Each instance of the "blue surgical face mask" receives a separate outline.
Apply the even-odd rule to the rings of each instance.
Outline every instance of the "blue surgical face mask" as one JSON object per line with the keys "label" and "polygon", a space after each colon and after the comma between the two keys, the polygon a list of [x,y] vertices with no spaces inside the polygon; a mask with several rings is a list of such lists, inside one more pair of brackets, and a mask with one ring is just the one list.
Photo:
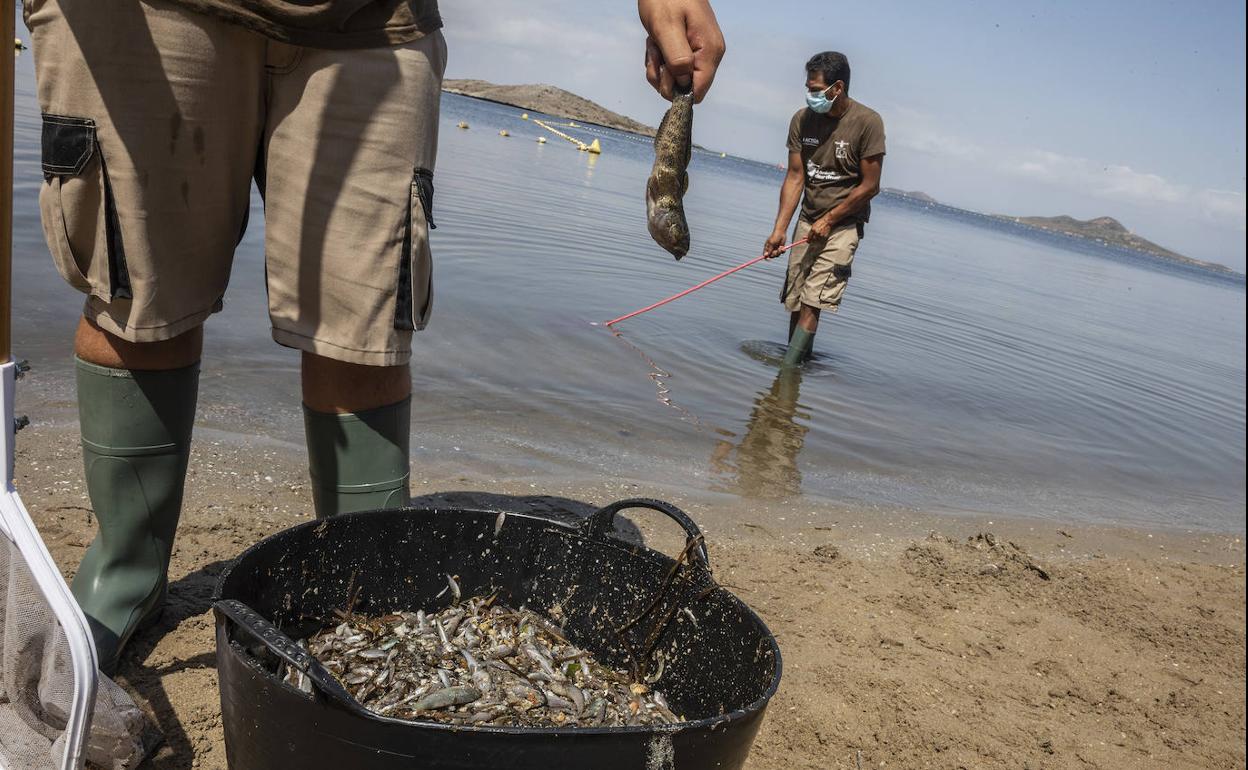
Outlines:
{"label": "blue surgical face mask", "polygon": [[833,87],[829,86],[823,90],[816,92],[807,92],[806,101],[809,108],[816,113],[823,114],[829,112],[839,95],[834,96],[830,101],[825,94]]}

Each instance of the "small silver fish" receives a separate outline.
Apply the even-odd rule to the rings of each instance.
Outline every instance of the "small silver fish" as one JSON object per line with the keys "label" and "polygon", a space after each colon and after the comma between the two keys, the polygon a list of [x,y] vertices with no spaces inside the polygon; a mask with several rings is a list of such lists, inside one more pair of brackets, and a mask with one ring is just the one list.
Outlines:
{"label": "small silver fish", "polygon": [[441,709],[453,706],[464,705],[474,702],[481,698],[481,694],[476,688],[469,686],[456,686],[438,690],[423,697],[412,705],[412,709],[417,712]]}
{"label": "small silver fish", "polygon": [[512,656],[514,654],[515,650],[513,646],[506,644],[498,644],[487,651],[486,656],[488,658],[504,658]]}
{"label": "small silver fish", "polygon": [[[634,682],[626,672],[600,664],[586,651],[571,643],[556,622],[565,618],[559,607],[549,609],[550,617],[524,608],[514,609],[496,602],[496,594],[461,597],[461,601],[433,613],[398,611],[381,616],[347,615],[347,622],[325,630],[302,642],[366,709],[402,720],[429,720],[452,725],[488,724],[513,727],[660,725],[682,722],[646,681]],[[282,672],[291,686],[310,691],[312,683],[287,666]],[[450,593],[452,576],[445,589]]]}
{"label": "small silver fish", "polygon": [[565,711],[570,713],[574,711],[574,704],[568,700],[553,694],[546,695],[546,702],[548,706],[554,709]]}

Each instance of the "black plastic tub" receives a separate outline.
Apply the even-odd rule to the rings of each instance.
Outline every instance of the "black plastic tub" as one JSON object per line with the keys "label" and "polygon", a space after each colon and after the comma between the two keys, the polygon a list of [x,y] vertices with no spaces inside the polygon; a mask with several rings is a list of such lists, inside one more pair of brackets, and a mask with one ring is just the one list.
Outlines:
{"label": "black plastic tub", "polygon": [[[675,507],[653,500],[623,500],[574,525],[531,515],[488,511],[415,509],[351,514],[306,523],[269,537],[244,552],[219,580],[215,605],[217,656],[227,756],[232,770],[412,770],[416,768],[546,770],[731,770],[743,766],[769,700],[781,680],[781,657],[771,632],[745,604],[707,578],[668,580],[676,560],[643,546],[629,544],[611,535],[615,513],[633,507],[657,509],[680,523],[690,537],[688,551],[706,564],[697,526]],[[379,717],[356,704],[319,665],[290,641],[333,622],[333,611],[351,606],[358,614],[440,609],[448,605],[446,573],[455,574],[465,596],[500,590],[504,601],[561,618],[567,637],[605,662],[628,668],[630,648],[637,649],[651,628],[662,628],[658,646],[666,662],[655,686],[688,722],[664,727],[552,728],[460,727]],[[308,673],[315,685],[311,695],[281,681],[276,672],[281,659]],[[654,611],[619,639],[614,630],[650,606]]]}

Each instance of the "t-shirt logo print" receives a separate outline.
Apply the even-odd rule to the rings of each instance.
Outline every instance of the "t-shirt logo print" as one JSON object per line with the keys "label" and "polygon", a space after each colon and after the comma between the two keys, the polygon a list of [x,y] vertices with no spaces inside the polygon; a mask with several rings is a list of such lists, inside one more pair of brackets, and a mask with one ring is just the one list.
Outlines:
{"label": "t-shirt logo print", "polygon": [[840,160],[848,160],[848,148],[849,142],[845,140],[837,140],[835,143],[835,157]]}
{"label": "t-shirt logo print", "polygon": [[824,168],[820,166],[812,160],[807,162],[806,175],[808,182],[832,183],[838,182],[849,177],[840,175],[835,169]]}

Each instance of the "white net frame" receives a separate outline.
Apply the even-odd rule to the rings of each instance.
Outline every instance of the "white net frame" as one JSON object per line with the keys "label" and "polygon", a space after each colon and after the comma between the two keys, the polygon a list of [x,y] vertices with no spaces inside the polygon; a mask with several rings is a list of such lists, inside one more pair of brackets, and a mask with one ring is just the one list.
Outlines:
{"label": "white net frame", "polygon": [[[97,689],[96,651],[85,618],[61,576],[13,484],[14,454],[14,393],[17,370],[15,362],[0,363],[0,401],[3,405],[0,426],[0,458],[4,481],[0,493],[0,589],[0,743],[0,770],[78,769],[84,766]],[[39,685],[67,672],[73,677],[67,692],[56,692]],[[45,627],[31,631],[39,623]]]}

